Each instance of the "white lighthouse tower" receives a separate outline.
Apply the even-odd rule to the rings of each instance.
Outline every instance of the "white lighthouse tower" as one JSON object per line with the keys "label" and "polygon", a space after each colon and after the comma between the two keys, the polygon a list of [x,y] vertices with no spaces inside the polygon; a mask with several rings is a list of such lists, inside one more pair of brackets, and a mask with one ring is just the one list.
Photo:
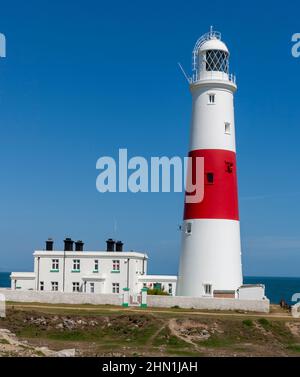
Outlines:
{"label": "white lighthouse tower", "polygon": [[[234,111],[234,93],[237,88],[234,76],[229,73],[229,52],[219,33],[212,30],[201,37],[197,42],[193,51],[193,74],[190,80],[190,88],[192,95],[192,114],[190,148],[189,156],[192,162],[198,157],[204,157],[204,199],[198,203],[185,203],[182,231],[182,244],[178,282],[177,295],[198,297],[205,296],[233,297],[242,283],[241,249],[240,240],[240,228],[238,208]],[[202,171],[195,174],[203,174]]]}

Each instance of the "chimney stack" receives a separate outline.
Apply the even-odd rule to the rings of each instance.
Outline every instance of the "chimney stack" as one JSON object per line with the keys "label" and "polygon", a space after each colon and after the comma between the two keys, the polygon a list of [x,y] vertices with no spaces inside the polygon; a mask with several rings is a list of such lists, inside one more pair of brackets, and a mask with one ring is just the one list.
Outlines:
{"label": "chimney stack", "polygon": [[66,238],[64,241],[64,251],[73,251],[73,245],[74,241],[70,238]]}
{"label": "chimney stack", "polygon": [[123,245],[124,245],[122,241],[117,241],[116,244],[116,251],[118,252],[122,252],[123,250]]}
{"label": "chimney stack", "polygon": [[112,252],[115,251],[115,241],[112,239],[110,238],[106,241],[107,245],[107,250],[108,252]]}
{"label": "chimney stack", "polygon": [[79,240],[75,242],[75,251],[83,251],[83,249],[84,243],[80,240]]}
{"label": "chimney stack", "polygon": [[48,238],[47,242],[46,240],[46,251],[53,251],[53,245],[54,243],[52,239],[51,238]]}

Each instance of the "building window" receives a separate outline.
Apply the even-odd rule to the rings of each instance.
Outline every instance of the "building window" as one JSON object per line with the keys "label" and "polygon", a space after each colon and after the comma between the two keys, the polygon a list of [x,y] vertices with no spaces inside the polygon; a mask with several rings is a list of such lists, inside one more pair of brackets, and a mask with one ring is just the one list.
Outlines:
{"label": "building window", "polygon": [[143,283],[143,288],[147,288],[147,283]]}
{"label": "building window", "polygon": [[58,291],[58,282],[51,282],[51,290],[54,291]]}
{"label": "building window", "polygon": [[230,134],[231,130],[231,126],[229,122],[225,122],[225,132],[226,134]]}
{"label": "building window", "polygon": [[162,284],[158,282],[156,282],[155,284],[154,282],[153,288],[158,290],[162,290]]}
{"label": "building window", "polygon": [[59,270],[59,260],[57,259],[52,259],[52,270],[57,271]]}
{"label": "building window", "polygon": [[80,260],[76,259],[77,260],[73,260],[73,271],[80,271]]}
{"label": "building window", "polygon": [[192,232],[192,223],[191,222],[187,222],[186,225],[185,233],[187,234],[191,234]]}
{"label": "building window", "polygon": [[40,283],[40,291],[44,291],[44,283],[42,280]]}
{"label": "building window", "polygon": [[209,94],[208,97],[208,103],[211,104],[215,104],[215,94]]}
{"label": "building window", "polygon": [[99,262],[100,261],[96,260],[94,262],[94,272],[98,272],[99,270]]}
{"label": "building window", "polygon": [[95,283],[91,282],[90,285],[90,293],[94,293],[95,291]]}
{"label": "building window", "polygon": [[210,284],[204,284],[204,289],[205,295],[211,295],[212,293],[212,285]]}
{"label": "building window", "polygon": [[226,172],[228,173],[232,173],[233,171],[233,163],[229,161],[225,161],[226,167]]}
{"label": "building window", "polygon": [[120,260],[113,260],[113,266],[112,270],[115,271],[120,271]]}
{"label": "building window", "polygon": [[72,286],[73,284],[73,292],[80,292],[80,283],[78,282],[73,282]]}
{"label": "building window", "polygon": [[168,292],[171,296],[173,292],[173,288],[172,283],[169,283],[168,286]]}
{"label": "building window", "polygon": [[120,291],[120,284],[118,283],[112,283],[112,293],[119,293]]}
{"label": "building window", "polygon": [[213,184],[214,182],[214,174],[211,172],[207,173],[206,174],[206,182],[209,184]]}

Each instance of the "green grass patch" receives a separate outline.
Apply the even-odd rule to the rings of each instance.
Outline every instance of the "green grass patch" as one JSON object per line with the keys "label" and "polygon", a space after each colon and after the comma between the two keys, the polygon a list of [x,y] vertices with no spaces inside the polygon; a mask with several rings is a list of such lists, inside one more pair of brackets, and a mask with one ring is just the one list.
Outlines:
{"label": "green grass patch", "polygon": [[174,356],[191,357],[197,357],[201,356],[201,354],[200,352],[196,352],[191,350],[192,351],[186,350],[182,350],[169,348],[165,351],[170,355]]}
{"label": "green grass patch", "polygon": [[242,322],[244,326],[245,325],[247,327],[253,327],[253,321],[249,319],[247,319]]}
{"label": "green grass patch", "polygon": [[258,321],[258,323],[262,326],[267,329],[271,327],[271,325],[269,321],[265,318],[259,318]]}
{"label": "green grass patch", "polygon": [[203,346],[210,348],[226,348],[231,346],[234,345],[234,340],[230,338],[224,337],[211,337],[210,339],[204,340],[199,343],[200,344]]}
{"label": "green grass patch", "polygon": [[299,352],[300,354],[300,344],[291,344],[287,346],[287,349],[292,350],[290,351]]}

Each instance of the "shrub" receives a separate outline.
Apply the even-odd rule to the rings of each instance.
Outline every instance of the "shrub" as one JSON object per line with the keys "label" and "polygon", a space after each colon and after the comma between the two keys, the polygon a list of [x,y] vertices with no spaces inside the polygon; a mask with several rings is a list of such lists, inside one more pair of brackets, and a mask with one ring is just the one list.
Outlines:
{"label": "shrub", "polygon": [[260,325],[262,325],[264,327],[268,327],[270,324],[270,322],[265,318],[260,318],[258,321]]}
{"label": "shrub", "polygon": [[248,319],[247,319],[243,321],[243,324],[248,327],[252,327],[253,325],[253,324],[252,320]]}
{"label": "shrub", "polygon": [[153,289],[148,289],[147,292],[148,295],[169,295],[168,293],[161,289],[155,288]]}

